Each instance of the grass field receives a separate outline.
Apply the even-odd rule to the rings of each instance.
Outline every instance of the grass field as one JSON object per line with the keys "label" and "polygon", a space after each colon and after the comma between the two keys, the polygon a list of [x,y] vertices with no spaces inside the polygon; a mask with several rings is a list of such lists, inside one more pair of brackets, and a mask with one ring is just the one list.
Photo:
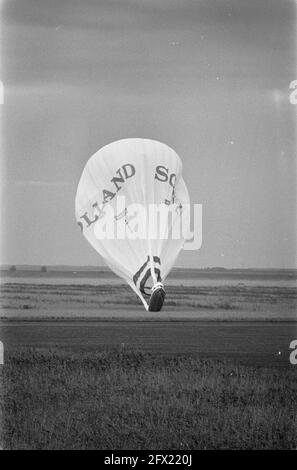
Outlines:
{"label": "grass field", "polygon": [[297,449],[297,413],[296,409],[297,375],[293,368],[271,368],[236,365],[226,361],[200,359],[196,355],[164,356],[121,348],[100,352],[70,352],[26,348],[9,352],[1,369],[1,397],[3,422],[2,445],[4,449],[135,449],[263,449]]}
{"label": "grass field", "polygon": [[160,320],[128,319],[68,319],[35,319],[31,320],[9,319],[1,321],[1,339],[4,345],[5,353],[12,349],[27,347],[68,349],[76,352],[83,351],[100,351],[118,347],[128,346],[143,352],[177,355],[198,353],[201,358],[225,358],[232,359],[234,363],[242,363],[254,365],[285,367],[291,367],[289,356],[291,351],[289,346],[293,338],[297,338],[296,322],[254,321],[217,321],[158,319]]}
{"label": "grass field", "polygon": [[132,291],[118,279],[105,273],[17,271],[3,275],[0,290],[1,318],[1,339],[4,344],[5,365],[0,366],[0,423],[3,422],[0,446],[6,449],[177,449],[297,449],[297,368],[289,363],[290,341],[297,338],[296,309],[297,301],[296,272],[222,271],[174,273],[173,278],[168,280],[166,301],[161,313],[146,312]]}
{"label": "grass field", "polygon": [[41,317],[80,317],[133,318],[138,317],[149,318],[178,318],[248,320],[260,319],[265,320],[296,320],[297,292],[296,286],[263,284],[259,285],[249,282],[219,284],[213,283],[203,284],[203,280],[196,280],[189,284],[182,280],[174,285],[169,284],[166,288],[167,293],[165,303],[161,313],[146,312],[140,301],[129,287],[120,281],[111,283],[104,279],[100,281],[96,279],[93,285],[81,279],[79,284],[66,283],[60,280],[54,284],[49,283],[50,278],[41,282],[30,282],[30,278],[25,282],[4,282],[0,287],[0,294],[1,316],[6,318]]}

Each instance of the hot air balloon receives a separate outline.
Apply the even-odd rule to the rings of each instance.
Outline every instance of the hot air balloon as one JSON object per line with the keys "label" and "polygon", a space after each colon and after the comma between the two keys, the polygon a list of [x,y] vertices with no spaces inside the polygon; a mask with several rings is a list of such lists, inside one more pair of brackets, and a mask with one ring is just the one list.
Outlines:
{"label": "hot air balloon", "polygon": [[[179,230],[182,219],[188,223],[189,213],[184,209],[189,207],[189,195],[182,174],[182,163],[176,152],[164,143],[148,139],[130,138],[110,143],[99,150],[88,160],[83,170],[78,186],[75,201],[75,213],[77,222],[83,234],[88,241],[103,258],[112,271],[125,280],[142,301],[146,310],[159,311],[162,307],[165,296],[164,281],[174,264],[186,238],[183,230]],[[151,220],[154,212],[154,224]],[[154,209],[158,207],[157,216]]]}

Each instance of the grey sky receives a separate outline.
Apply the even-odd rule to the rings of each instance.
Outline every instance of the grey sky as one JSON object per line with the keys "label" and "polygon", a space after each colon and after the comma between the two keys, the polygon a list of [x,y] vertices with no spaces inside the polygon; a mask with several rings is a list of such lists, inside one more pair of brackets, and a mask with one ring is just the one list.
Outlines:
{"label": "grey sky", "polygon": [[88,157],[105,144],[124,137],[145,137],[163,141],[175,149],[183,160],[185,180],[188,186],[192,202],[203,203],[203,246],[198,252],[184,252],[179,259],[179,265],[190,266],[263,267],[296,267],[296,155],[295,123],[296,109],[289,101],[289,83],[296,78],[295,43],[296,16],[294,0],[204,0],[103,0],[7,0],[2,3],[2,73],[5,89],[5,103],[2,107],[4,164],[3,169],[2,262],[10,264],[101,264],[101,259],[87,243],[76,226],[74,214],[74,199],[79,176]]}

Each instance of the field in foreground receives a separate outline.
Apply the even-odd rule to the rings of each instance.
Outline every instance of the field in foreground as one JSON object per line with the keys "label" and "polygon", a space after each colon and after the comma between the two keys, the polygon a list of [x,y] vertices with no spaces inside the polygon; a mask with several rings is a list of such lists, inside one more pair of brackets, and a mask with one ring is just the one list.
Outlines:
{"label": "field in foreground", "polygon": [[7,352],[5,365],[1,367],[1,410],[3,418],[2,448],[10,449],[179,449],[231,448],[235,449],[282,448],[297,448],[297,415],[295,403],[297,392],[297,377],[294,369],[255,367],[211,359],[199,359],[196,354],[159,356],[151,353],[122,348],[99,352],[74,352],[58,350],[21,348]]}

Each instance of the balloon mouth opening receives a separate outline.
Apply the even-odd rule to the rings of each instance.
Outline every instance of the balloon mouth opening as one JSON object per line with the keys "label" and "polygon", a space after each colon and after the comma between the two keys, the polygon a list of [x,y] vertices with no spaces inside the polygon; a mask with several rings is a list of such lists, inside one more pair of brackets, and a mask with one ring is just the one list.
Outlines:
{"label": "balloon mouth opening", "polygon": [[166,294],[164,289],[164,285],[160,282],[158,282],[152,287],[151,292],[152,290],[151,295],[149,303],[149,311],[153,311],[156,312],[161,310],[165,299]]}
{"label": "balloon mouth opening", "polygon": [[164,290],[164,286],[162,282],[158,282],[154,284],[151,289],[152,293],[156,290],[156,289],[161,288]]}

